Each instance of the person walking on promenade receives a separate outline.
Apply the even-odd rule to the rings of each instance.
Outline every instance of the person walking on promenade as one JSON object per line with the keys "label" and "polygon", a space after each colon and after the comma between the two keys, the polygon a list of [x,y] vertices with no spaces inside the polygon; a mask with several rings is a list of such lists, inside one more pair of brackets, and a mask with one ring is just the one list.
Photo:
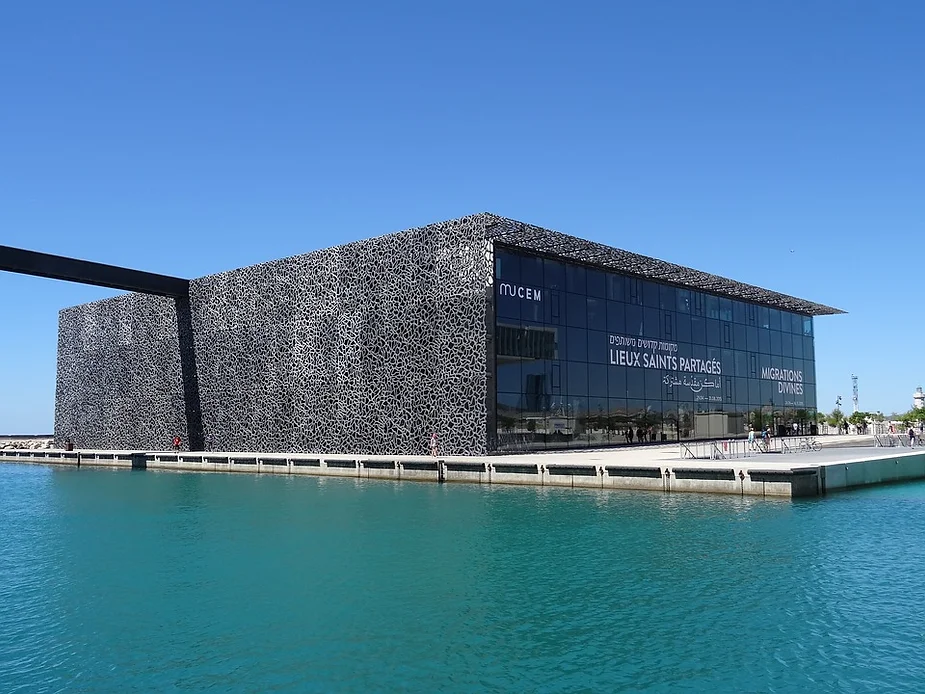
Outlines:
{"label": "person walking on promenade", "polygon": [[438,449],[437,435],[434,431],[431,435],[429,443],[430,455],[436,458]]}
{"label": "person walking on promenade", "polygon": [[750,450],[755,450],[755,433],[753,427],[749,427],[748,436],[748,445]]}
{"label": "person walking on promenade", "polygon": [[632,444],[633,442],[634,435],[633,434],[633,430],[634,429],[630,428],[626,431],[625,437],[628,444]]}
{"label": "person walking on promenade", "polygon": [[181,447],[181,439],[179,435],[175,435],[172,442],[173,446],[174,451],[179,451]]}
{"label": "person walking on promenade", "polygon": [[909,440],[910,447],[915,447],[916,443],[916,433],[914,428],[910,425],[908,432]]}

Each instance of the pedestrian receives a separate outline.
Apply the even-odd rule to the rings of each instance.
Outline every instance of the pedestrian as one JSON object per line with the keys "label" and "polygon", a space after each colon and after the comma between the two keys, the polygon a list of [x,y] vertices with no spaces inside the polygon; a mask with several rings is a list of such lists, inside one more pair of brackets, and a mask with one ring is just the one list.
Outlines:
{"label": "pedestrian", "polygon": [[633,443],[633,439],[634,437],[632,428],[628,428],[630,429],[627,429],[625,434],[628,445]]}
{"label": "pedestrian", "polygon": [[173,439],[173,449],[176,451],[180,451],[181,445],[181,439],[179,435],[175,435]]}
{"label": "pedestrian", "polygon": [[765,452],[769,452],[770,436],[770,432],[768,427],[765,427],[762,433],[762,441],[764,448]]}
{"label": "pedestrian", "polygon": [[431,456],[436,457],[438,449],[437,435],[434,431],[431,435],[429,443],[430,452]]}
{"label": "pedestrian", "polygon": [[750,426],[748,433],[748,445],[750,450],[755,450],[755,433],[753,427]]}
{"label": "pedestrian", "polygon": [[916,443],[916,433],[914,427],[910,425],[908,432],[909,440],[910,447],[915,447]]}

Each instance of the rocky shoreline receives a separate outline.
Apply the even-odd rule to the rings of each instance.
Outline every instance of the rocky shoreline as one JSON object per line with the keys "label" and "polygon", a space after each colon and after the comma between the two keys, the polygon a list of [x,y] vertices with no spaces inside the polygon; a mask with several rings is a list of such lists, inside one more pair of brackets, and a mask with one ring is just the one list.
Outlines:
{"label": "rocky shoreline", "polygon": [[6,436],[0,436],[0,450],[8,449],[21,450],[32,450],[51,449],[55,446],[53,437],[45,436],[24,437]]}

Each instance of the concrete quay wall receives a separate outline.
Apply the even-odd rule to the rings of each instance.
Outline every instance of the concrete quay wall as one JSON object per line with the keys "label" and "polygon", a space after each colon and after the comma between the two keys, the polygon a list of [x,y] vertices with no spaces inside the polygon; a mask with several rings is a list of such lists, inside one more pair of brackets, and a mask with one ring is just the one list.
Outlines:
{"label": "concrete quay wall", "polygon": [[827,492],[880,484],[925,479],[925,449],[913,450],[909,452],[874,459],[854,460],[828,464],[821,467],[820,479],[823,493]]}
{"label": "concrete quay wall", "polygon": [[[790,466],[780,463],[761,464],[765,461],[700,461],[666,460],[633,465],[593,461],[577,456],[568,462],[539,461],[535,458],[455,458],[235,453],[200,453],[153,451],[78,451],[40,450],[0,451],[0,462],[32,463],[132,469],[303,475],[434,482],[453,482],[612,489],[631,489],[678,493],[690,492],[783,497],[813,497],[840,490],[885,483],[925,479],[925,453],[924,449],[890,455],[876,454],[861,458],[812,465]],[[557,460],[570,460],[566,454]]]}
{"label": "concrete quay wall", "polygon": [[[578,462],[574,464],[500,460],[488,458],[453,458],[362,456],[324,456],[240,453],[196,453],[117,451],[74,451],[49,450],[45,451],[0,451],[0,462],[54,464],[93,467],[211,472],[241,472],[255,474],[287,474],[397,480],[591,488],[632,489],[666,492],[699,492],[754,495],[791,496],[794,487],[789,472],[775,471],[770,479],[767,473],[736,467],[693,467],[685,464],[601,465]],[[812,491],[816,493],[815,476]]]}

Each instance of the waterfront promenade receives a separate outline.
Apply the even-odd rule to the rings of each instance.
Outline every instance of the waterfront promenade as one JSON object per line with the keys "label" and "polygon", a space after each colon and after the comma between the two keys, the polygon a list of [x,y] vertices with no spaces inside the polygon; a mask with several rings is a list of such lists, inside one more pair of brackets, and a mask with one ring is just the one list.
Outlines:
{"label": "waterfront promenade", "polygon": [[[456,456],[450,457],[293,454],[232,452],[6,450],[0,452],[0,461],[161,470],[329,476],[389,480],[652,490],[664,492],[703,492],[760,496],[801,497],[822,496],[832,491],[898,481],[925,479],[925,448],[874,448],[873,437],[848,436],[823,438],[824,447],[819,451],[799,452],[794,444],[766,453],[749,451],[746,457],[735,457],[734,447],[741,451],[745,442],[717,442],[712,457],[692,458],[688,447],[671,444],[642,447],[482,456]],[[694,450],[706,451],[706,445]]]}

